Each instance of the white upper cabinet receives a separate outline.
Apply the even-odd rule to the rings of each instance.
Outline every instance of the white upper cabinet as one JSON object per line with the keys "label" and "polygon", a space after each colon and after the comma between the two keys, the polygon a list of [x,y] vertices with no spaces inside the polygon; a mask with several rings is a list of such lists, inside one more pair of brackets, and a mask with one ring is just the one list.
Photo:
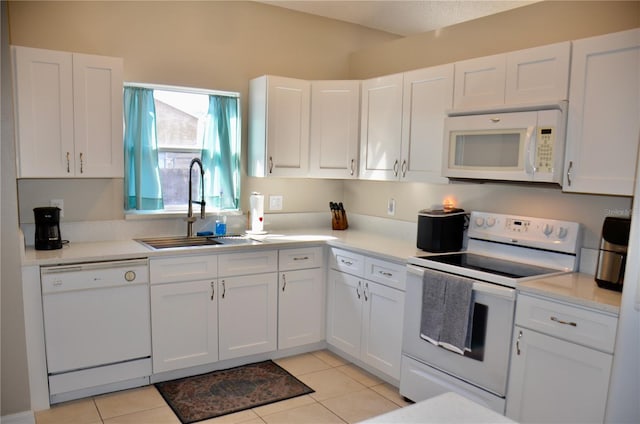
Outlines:
{"label": "white upper cabinet", "polygon": [[309,166],[310,81],[272,76],[263,76],[250,81],[249,94],[249,134],[248,175],[256,177],[307,177]]}
{"label": "white upper cabinet", "polygon": [[385,180],[396,180],[400,177],[401,156],[402,107],[403,85],[403,74],[395,74],[362,81],[361,112],[360,177],[364,179]]}
{"label": "white upper cabinet", "polygon": [[16,123],[18,178],[56,178],[81,177],[121,178],[123,174],[123,134],[122,119],[123,61],[119,58],[98,56],[14,46]]}
{"label": "white upper cabinet", "polygon": [[454,108],[470,108],[504,104],[505,94],[506,58],[504,54],[500,54],[461,61],[455,64],[455,77]]}
{"label": "white upper cabinet", "polygon": [[400,173],[400,180],[420,182],[448,182],[447,178],[441,176],[442,164],[442,151],[444,132],[444,122],[447,110],[451,109],[453,98],[453,86],[454,64],[445,65],[412,71],[404,73],[402,133],[402,147]]}
{"label": "white upper cabinet", "polygon": [[506,76],[505,101],[506,105],[515,104],[539,103],[548,102],[556,102],[567,99],[568,95],[571,46],[570,41],[512,52],[506,54]]}
{"label": "white upper cabinet", "polygon": [[312,81],[311,86],[310,158],[309,177],[353,179],[358,177],[358,157],[360,94],[360,81]]}
{"label": "white upper cabinet", "polygon": [[567,96],[571,42],[564,42],[555,44],[456,62],[455,67],[454,109],[465,109],[499,107],[505,105],[518,105],[535,103],[554,102],[565,100]]}
{"label": "white upper cabinet", "polygon": [[563,191],[632,196],[640,130],[640,28],[574,41],[573,48],[565,165]]}

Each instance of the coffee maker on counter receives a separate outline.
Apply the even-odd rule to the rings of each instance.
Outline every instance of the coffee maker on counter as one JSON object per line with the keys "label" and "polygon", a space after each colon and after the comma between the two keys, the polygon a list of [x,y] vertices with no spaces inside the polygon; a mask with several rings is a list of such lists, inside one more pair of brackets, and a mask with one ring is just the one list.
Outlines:
{"label": "coffee maker on counter", "polygon": [[606,217],[603,224],[595,278],[596,282],[599,287],[617,291],[622,291],[626,263],[630,229],[630,218],[614,217]]}
{"label": "coffee maker on counter", "polygon": [[62,241],[59,224],[60,213],[61,209],[57,207],[38,207],[33,209],[35,220],[35,250],[52,250],[62,248]]}

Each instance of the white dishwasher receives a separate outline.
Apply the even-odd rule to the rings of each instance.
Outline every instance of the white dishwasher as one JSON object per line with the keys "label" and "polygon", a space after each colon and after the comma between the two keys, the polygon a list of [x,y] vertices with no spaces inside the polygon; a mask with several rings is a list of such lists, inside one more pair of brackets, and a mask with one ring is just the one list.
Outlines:
{"label": "white dishwasher", "polygon": [[41,276],[45,342],[49,386],[50,402],[55,403],[105,392],[149,384],[151,372],[151,346],[148,260],[140,259],[41,267]]}

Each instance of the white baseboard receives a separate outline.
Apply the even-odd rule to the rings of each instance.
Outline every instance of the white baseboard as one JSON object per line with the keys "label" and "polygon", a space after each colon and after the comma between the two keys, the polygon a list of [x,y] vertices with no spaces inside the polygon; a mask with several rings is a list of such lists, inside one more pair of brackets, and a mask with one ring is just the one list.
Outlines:
{"label": "white baseboard", "polygon": [[33,411],[26,411],[15,414],[13,414],[0,417],[0,423],[5,424],[35,424],[35,416]]}

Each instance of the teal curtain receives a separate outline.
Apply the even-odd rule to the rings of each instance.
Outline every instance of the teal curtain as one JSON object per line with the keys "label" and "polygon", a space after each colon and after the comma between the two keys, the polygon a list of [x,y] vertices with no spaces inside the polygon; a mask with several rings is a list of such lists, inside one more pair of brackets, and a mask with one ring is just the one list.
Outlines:
{"label": "teal curtain", "polygon": [[209,107],[204,136],[201,158],[205,172],[204,188],[206,204],[218,210],[233,209],[239,209],[240,189],[239,179],[240,149],[238,133],[239,103],[238,98],[214,95],[210,95],[209,100]]}
{"label": "teal curtain", "polygon": [[124,113],[125,123],[124,146],[124,156],[125,165],[124,182],[125,210],[155,210],[164,208],[158,162],[158,153],[156,133],[156,117],[153,90],[139,87],[124,87]]}

